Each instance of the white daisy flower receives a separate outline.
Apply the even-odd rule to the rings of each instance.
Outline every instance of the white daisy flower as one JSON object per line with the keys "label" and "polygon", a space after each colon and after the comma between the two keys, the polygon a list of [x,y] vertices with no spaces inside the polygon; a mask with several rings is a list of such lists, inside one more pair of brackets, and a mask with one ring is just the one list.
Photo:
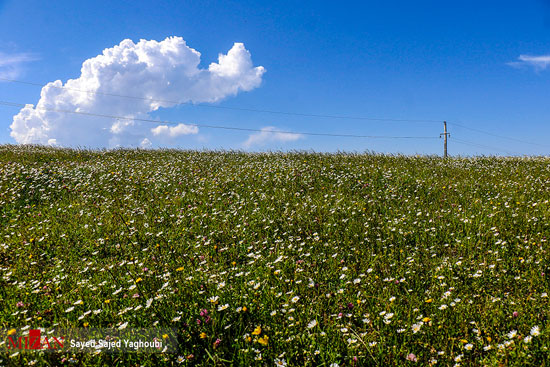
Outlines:
{"label": "white daisy flower", "polygon": [[317,321],[318,320],[313,319],[315,320],[310,321],[307,326],[309,329],[313,328],[318,324]]}

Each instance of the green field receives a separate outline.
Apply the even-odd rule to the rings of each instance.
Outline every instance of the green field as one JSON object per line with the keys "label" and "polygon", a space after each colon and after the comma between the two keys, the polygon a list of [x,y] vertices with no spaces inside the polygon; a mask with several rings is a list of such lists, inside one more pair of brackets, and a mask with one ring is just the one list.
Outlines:
{"label": "green field", "polygon": [[156,327],[177,328],[180,348],[178,354],[135,354],[1,353],[0,365],[83,365],[386,366],[426,365],[449,366],[539,366],[549,364],[550,331],[549,316],[550,158],[451,158],[357,154],[267,153],[123,150],[105,151],[71,150],[22,146],[0,146],[0,329],[22,329]]}

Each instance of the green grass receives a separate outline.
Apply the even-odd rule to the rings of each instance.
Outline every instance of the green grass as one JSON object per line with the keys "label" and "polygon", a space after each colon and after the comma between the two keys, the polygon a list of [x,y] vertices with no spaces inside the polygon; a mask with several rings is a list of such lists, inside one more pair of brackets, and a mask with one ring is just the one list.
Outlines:
{"label": "green grass", "polygon": [[0,329],[22,328],[117,327],[127,322],[129,327],[178,328],[180,353],[173,355],[1,354],[0,365],[181,365],[274,366],[276,362],[293,366],[383,366],[428,365],[437,359],[437,366],[539,366],[548,364],[550,340],[549,312],[550,158],[451,158],[346,154],[266,153],[122,150],[108,151],[69,150],[22,146],[0,146]]}

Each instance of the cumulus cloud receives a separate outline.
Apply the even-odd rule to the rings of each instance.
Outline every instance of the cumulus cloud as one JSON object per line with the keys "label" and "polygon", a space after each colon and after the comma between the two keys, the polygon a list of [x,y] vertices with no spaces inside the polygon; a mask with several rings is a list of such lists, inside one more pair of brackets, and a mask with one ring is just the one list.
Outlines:
{"label": "cumulus cloud", "polygon": [[[32,143],[47,144],[52,138],[60,146],[96,147],[101,146],[135,146],[150,147],[155,137],[167,136],[172,137],[199,133],[196,127],[183,124],[173,127],[161,126],[154,128],[137,120],[148,117],[149,113],[161,107],[168,108],[183,103],[211,103],[244,91],[249,91],[260,86],[265,69],[260,66],[254,68],[249,51],[241,43],[237,43],[225,54],[220,54],[217,63],[212,63],[206,68],[199,68],[200,53],[187,45],[181,37],[169,37],[162,41],[140,40],[137,44],[128,39],[113,47],[105,49],[102,54],[84,61],[79,78],[69,80],[64,84],[59,80],[49,83],[42,88],[40,99],[36,105],[27,105],[14,117],[11,126],[11,136],[19,143]],[[50,111],[63,110],[121,116],[125,118],[117,120]],[[112,95],[131,96],[136,98],[117,97]]]}
{"label": "cumulus cloud", "polygon": [[32,61],[36,60],[35,56],[25,53],[11,54],[7,54],[0,52],[0,78],[10,79],[14,79],[21,75],[22,68],[22,64]]}
{"label": "cumulus cloud", "polygon": [[273,143],[277,142],[284,143],[288,142],[295,141],[304,137],[302,134],[285,132],[281,132],[280,129],[271,126],[262,128],[260,132],[255,133],[251,134],[248,138],[243,144],[243,148],[249,148],[253,146],[263,146],[269,143]]}
{"label": "cumulus cloud", "polygon": [[140,146],[140,147],[144,149],[148,149],[152,147],[152,142],[147,138],[145,138],[141,141]]}
{"label": "cumulus cloud", "polygon": [[531,56],[529,55],[521,55],[518,57],[518,61],[508,63],[508,65],[515,67],[533,67],[536,71],[540,71],[544,70],[550,66],[550,55]]}
{"label": "cumulus cloud", "polygon": [[161,125],[155,128],[151,129],[152,134],[156,136],[162,136],[177,137],[183,135],[193,134],[197,134],[199,130],[197,126],[181,124],[175,126],[171,126]]}

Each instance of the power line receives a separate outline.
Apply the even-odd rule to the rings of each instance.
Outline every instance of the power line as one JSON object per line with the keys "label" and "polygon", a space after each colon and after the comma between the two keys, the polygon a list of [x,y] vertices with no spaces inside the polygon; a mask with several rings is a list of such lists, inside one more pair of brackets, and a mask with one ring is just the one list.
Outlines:
{"label": "power line", "polygon": [[[230,110],[253,112],[295,116],[308,117],[340,119],[376,121],[389,122],[404,122],[427,123],[440,123],[442,120],[420,119],[403,119],[381,118],[358,116],[336,115],[314,114],[273,110],[256,109],[214,105],[195,104],[191,102],[177,101],[157,99],[117,94],[86,90],[83,90],[61,86],[50,85],[50,87],[60,89],[74,91],[84,93],[100,95],[139,100],[154,102],[176,104],[192,105],[193,106],[210,108]],[[0,77],[0,80],[8,82],[43,87],[43,84]]]}
{"label": "power line", "polygon": [[453,123],[449,122],[449,124],[463,128],[469,130],[499,138],[518,142],[542,147],[549,148],[548,146],[540,144],[522,140],[520,139],[508,137],[496,134],[486,131],[478,129],[465,126],[457,123]]}
{"label": "power line", "polygon": [[[196,104],[189,102],[166,100],[117,94],[71,88],[64,86],[60,86],[50,85],[50,87],[59,89],[91,94],[139,100],[162,103],[179,104],[201,107],[230,110],[296,116],[321,118],[340,119],[359,120],[389,122],[404,122],[427,123],[440,123],[442,120],[420,119],[401,119],[338,115],[313,114],[294,112],[234,107],[214,105]],[[448,122],[448,124],[483,134],[499,138],[517,142],[546,148],[550,148],[549,146],[493,133],[487,131],[469,127],[455,122]],[[43,87],[44,84],[0,77],[0,80],[13,83]],[[361,137],[370,138],[375,136],[344,134],[333,134],[328,136]],[[215,128],[221,128],[235,130],[239,130],[239,128],[220,127],[212,127]],[[54,112],[76,113],[73,111],[62,111],[60,110]],[[256,129],[240,129],[246,131],[259,131]],[[302,133],[302,135],[319,135],[314,133]],[[292,132],[280,132],[284,133],[295,134]],[[404,138],[417,138],[415,137],[401,137]],[[400,137],[387,137],[390,138],[402,138]],[[102,116],[106,118],[111,116]],[[267,130],[258,130],[262,132]],[[417,137],[420,138],[428,138],[426,137]],[[202,127],[209,127],[205,125]]]}
{"label": "power line", "polygon": [[475,147],[478,147],[485,148],[506,153],[512,155],[512,154],[516,154],[520,155],[520,153],[512,151],[510,151],[485,145],[467,141],[465,140],[458,139],[453,137],[454,138],[448,138],[460,144],[467,145]]}
{"label": "power line", "polygon": [[[296,135],[321,136],[355,138],[388,139],[437,139],[440,137],[428,136],[388,136],[366,135],[344,134],[321,133],[309,132],[298,132],[274,130],[244,128],[216,125],[190,123],[186,123],[171,121],[162,121],[150,119],[126,117],[122,116],[86,112],[80,111],[75,111],[37,107],[33,107],[36,109],[51,112],[65,113],[113,119],[134,121],[149,122],[157,124],[171,125],[184,124],[190,126],[194,126],[202,128],[233,130],[255,132],[262,132],[278,134],[291,134]],[[12,107],[23,108],[27,105],[23,104],[5,101],[0,101],[0,105]]]}

